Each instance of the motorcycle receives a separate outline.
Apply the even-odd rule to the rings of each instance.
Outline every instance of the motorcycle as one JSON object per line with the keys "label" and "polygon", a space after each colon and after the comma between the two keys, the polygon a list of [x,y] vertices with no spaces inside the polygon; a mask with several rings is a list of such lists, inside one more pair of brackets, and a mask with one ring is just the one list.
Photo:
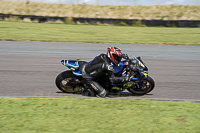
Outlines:
{"label": "motorcycle", "polygon": [[[114,84],[110,82],[109,77],[105,74],[94,80],[97,82],[103,86],[107,92],[121,92],[127,90],[131,93],[135,95],[142,95],[146,94],[150,92],[154,89],[155,83],[153,79],[148,75],[148,69],[147,67],[141,58],[142,57],[136,57],[134,56],[130,59],[126,54],[126,58],[123,60],[117,65],[113,65],[114,70],[113,71],[114,75],[118,77],[123,77],[129,75],[130,77],[129,81],[122,83]],[[55,81],[57,88],[63,92],[70,93],[74,93],[81,92],[85,91],[83,81],[81,69],[81,66],[88,62],[78,59],[76,60],[61,60],[61,63],[70,69],[66,71],[62,72],[57,76]],[[90,91],[94,91],[92,90],[87,90]]]}

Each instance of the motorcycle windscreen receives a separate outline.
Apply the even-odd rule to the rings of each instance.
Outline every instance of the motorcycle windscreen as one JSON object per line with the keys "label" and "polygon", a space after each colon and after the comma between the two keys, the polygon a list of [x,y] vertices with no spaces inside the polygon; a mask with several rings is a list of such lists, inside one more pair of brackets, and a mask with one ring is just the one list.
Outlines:
{"label": "motorcycle windscreen", "polygon": [[144,70],[148,71],[148,69],[146,65],[142,59],[140,58],[142,57],[137,57],[139,66],[144,68]]}

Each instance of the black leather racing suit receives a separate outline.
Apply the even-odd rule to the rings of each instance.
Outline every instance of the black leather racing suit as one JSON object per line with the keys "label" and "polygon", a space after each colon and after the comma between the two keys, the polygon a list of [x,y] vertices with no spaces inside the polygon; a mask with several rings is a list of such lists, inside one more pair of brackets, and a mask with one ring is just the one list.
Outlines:
{"label": "black leather racing suit", "polygon": [[83,69],[82,76],[87,87],[88,86],[90,87],[88,88],[93,88],[97,94],[97,95],[101,97],[105,97],[106,93],[105,89],[98,83],[95,81],[93,80],[101,75],[107,73],[111,82],[113,83],[124,82],[126,79],[126,77],[115,77],[113,73],[113,65],[111,60],[110,60],[106,54],[99,54],[101,55],[97,56],[91,61],[85,65]]}

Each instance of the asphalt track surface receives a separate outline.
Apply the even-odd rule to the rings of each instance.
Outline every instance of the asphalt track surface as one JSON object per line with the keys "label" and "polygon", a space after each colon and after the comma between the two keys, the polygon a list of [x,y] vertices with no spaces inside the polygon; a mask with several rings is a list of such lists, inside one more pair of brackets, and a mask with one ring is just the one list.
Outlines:
{"label": "asphalt track surface", "polygon": [[112,46],[120,47],[123,51],[129,55],[141,56],[145,62],[149,69],[149,74],[155,81],[156,85],[154,90],[148,94],[141,96],[134,96],[128,92],[124,92],[115,94],[108,94],[108,98],[124,98],[147,99],[159,100],[180,101],[184,100],[200,102],[200,73],[199,69],[200,65],[200,46],[179,46],[157,45],[148,45],[126,44],[103,44],[81,43],[67,43],[45,42],[32,42],[10,41],[0,41],[0,97],[55,97],[72,96],[80,98],[92,98],[94,97],[81,94],[73,94],[63,93],[58,90],[55,85],[55,77],[61,72],[68,69],[60,63],[60,60],[65,59],[77,59],[77,58],[88,61],[92,59],[97,55],[101,53],[105,53],[107,47]]}

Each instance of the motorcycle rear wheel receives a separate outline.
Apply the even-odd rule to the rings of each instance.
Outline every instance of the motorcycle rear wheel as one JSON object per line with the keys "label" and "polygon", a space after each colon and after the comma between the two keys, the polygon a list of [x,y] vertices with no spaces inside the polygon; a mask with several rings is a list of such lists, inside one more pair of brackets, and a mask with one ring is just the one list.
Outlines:
{"label": "motorcycle rear wheel", "polygon": [[82,91],[82,87],[77,83],[80,83],[80,79],[75,75],[71,72],[73,71],[65,71],[61,73],[57,76],[55,81],[57,88],[63,92],[69,93],[73,93]]}
{"label": "motorcycle rear wheel", "polygon": [[146,94],[150,92],[154,89],[155,85],[155,83],[153,79],[149,76],[146,80],[143,80],[142,85],[138,85],[138,83],[136,83],[131,87],[127,89],[127,90],[133,94],[138,95],[142,95]]}

